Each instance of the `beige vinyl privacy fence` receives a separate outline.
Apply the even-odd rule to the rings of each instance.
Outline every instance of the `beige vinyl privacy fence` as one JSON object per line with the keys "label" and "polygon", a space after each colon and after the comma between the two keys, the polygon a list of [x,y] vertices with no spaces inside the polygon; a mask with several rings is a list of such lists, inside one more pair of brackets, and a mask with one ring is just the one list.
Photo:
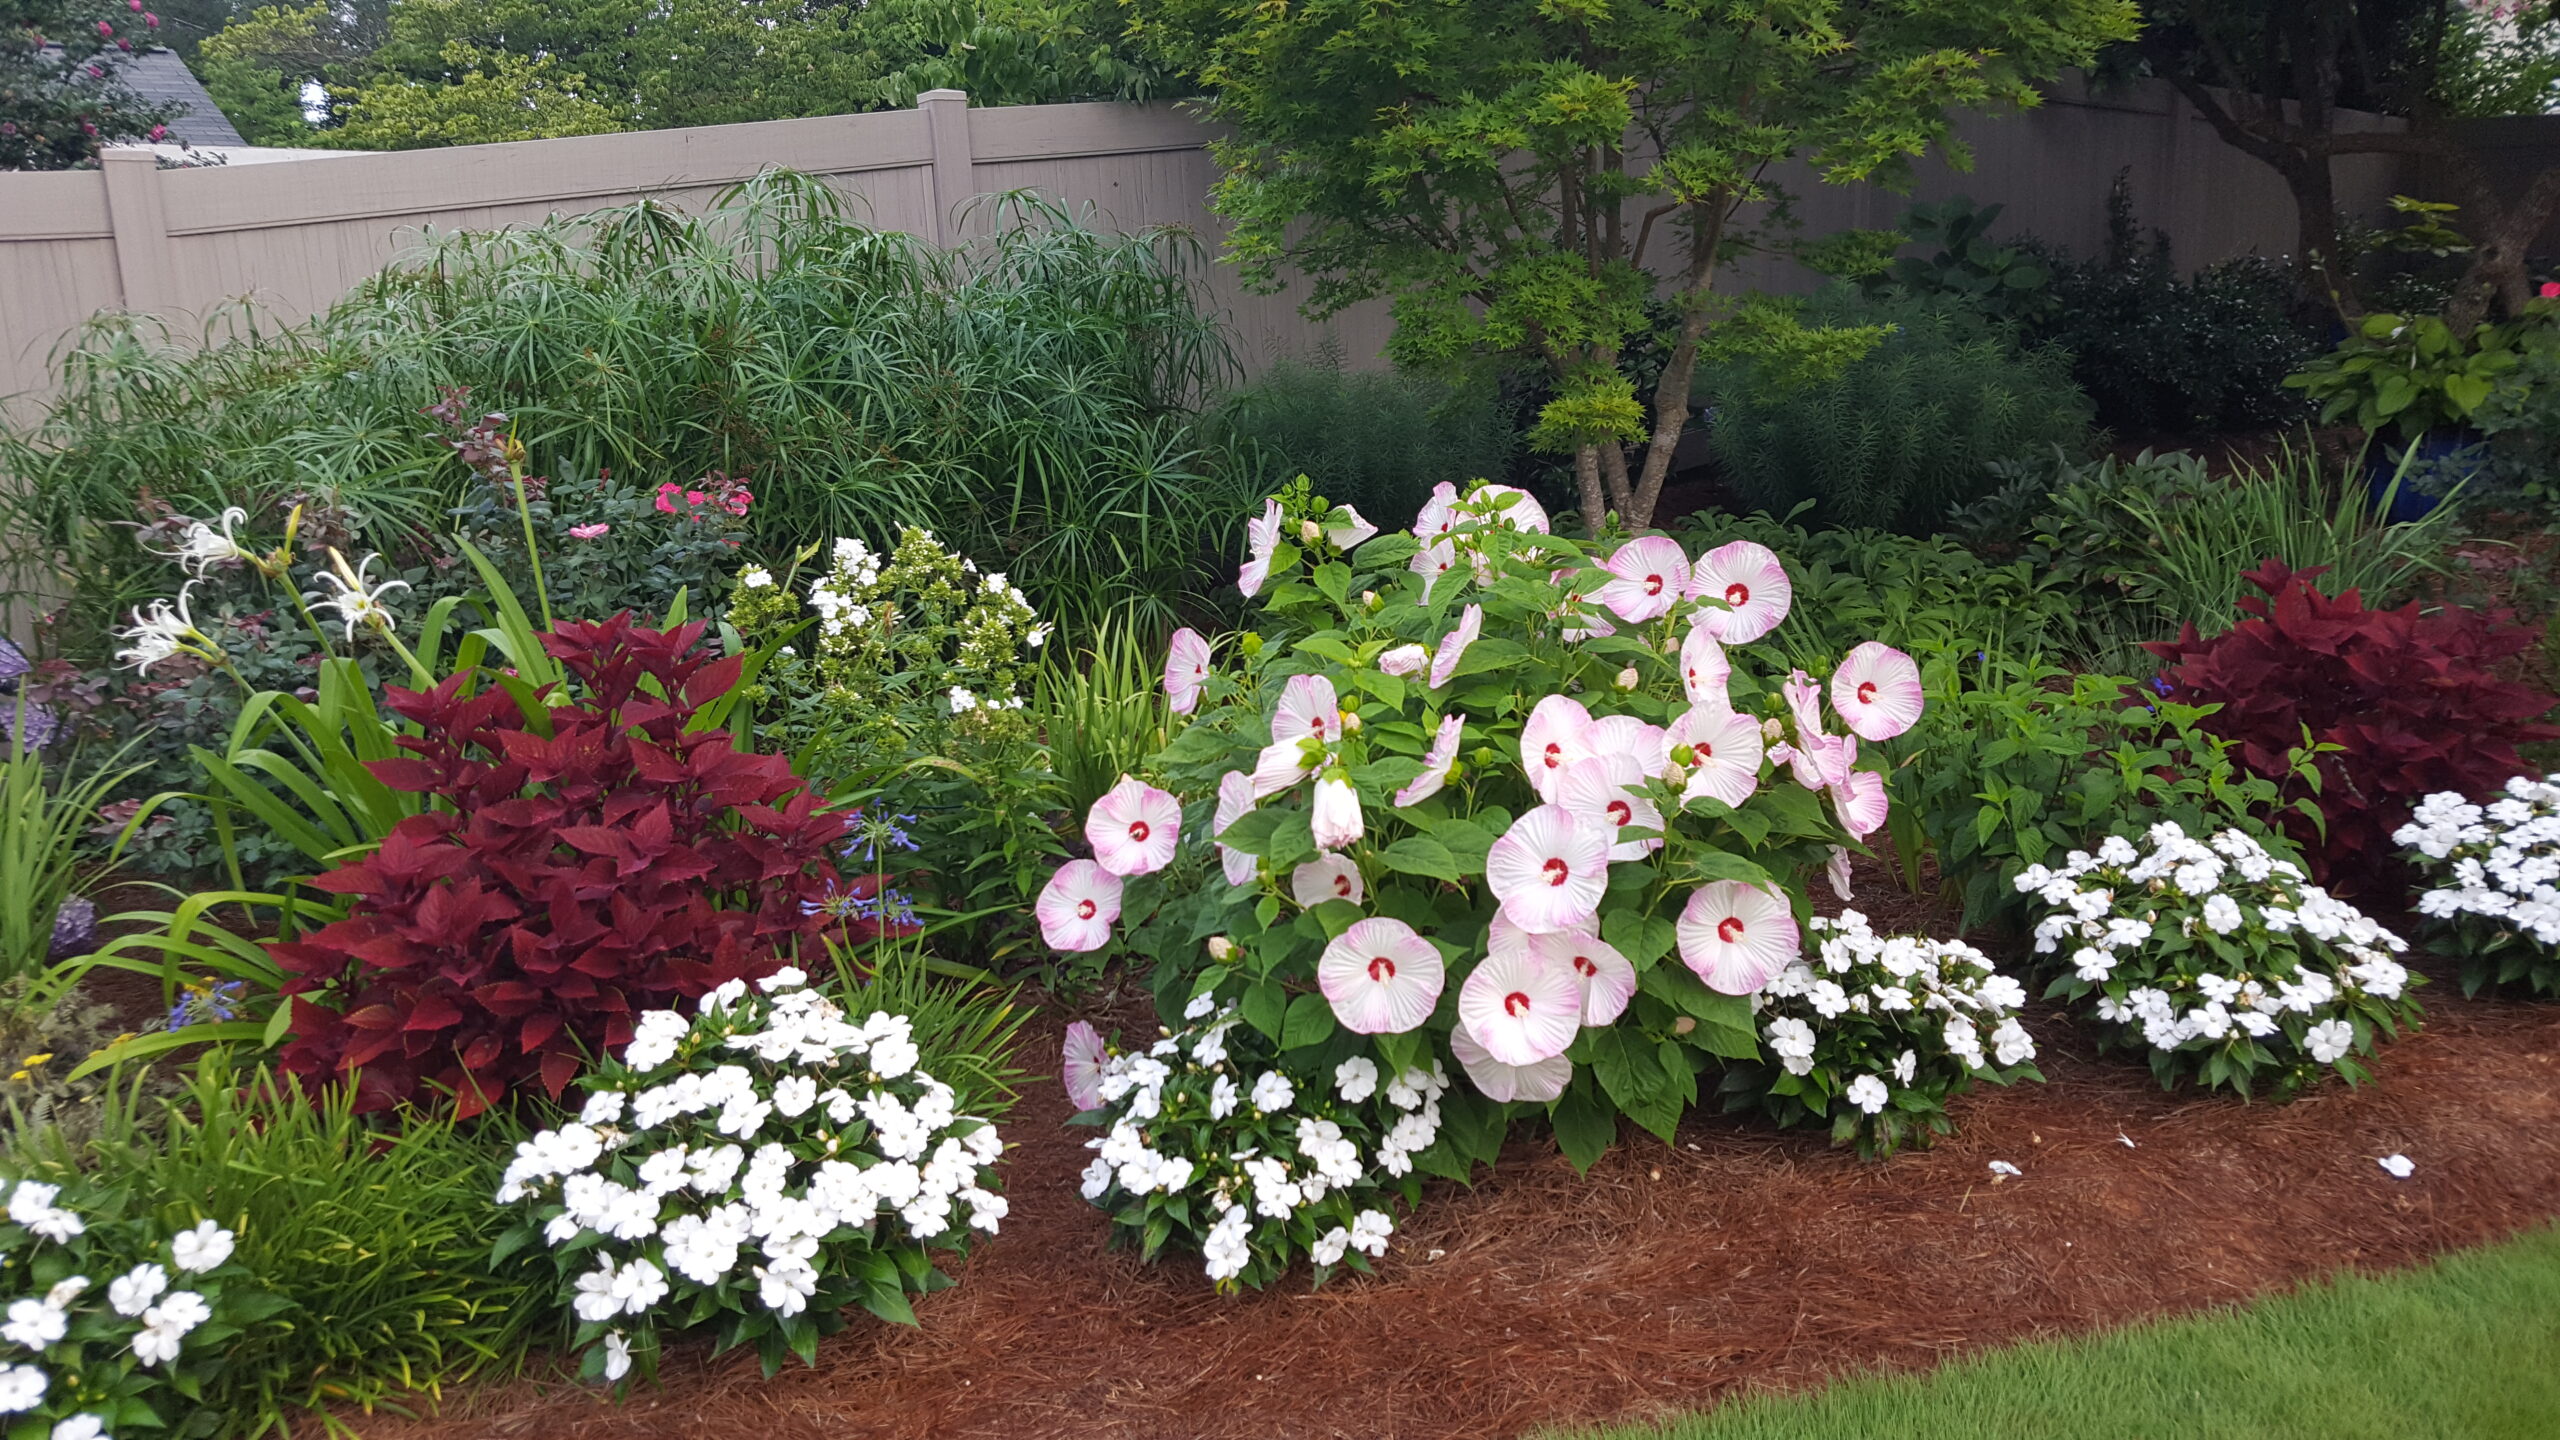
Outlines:
{"label": "beige vinyl privacy fence", "polygon": [[[243,295],[286,320],[314,315],[396,255],[418,232],[520,225],[652,197],[690,207],[769,165],[825,176],[875,225],[949,241],[971,196],[1030,187],[1093,211],[1108,226],[1187,226],[1214,252],[1220,229],[1208,206],[1211,128],[1178,107],[1087,104],[971,109],[960,91],[934,91],[906,111],[291,161],[229,168],[161,170],[148,151],[111,151],[99,171],[0,175],[0,393],[22,419],[50,387],[48,355],[96,311],[121,307],[155,314],[186,335]],[[2028,230],[2089,254],[2103,241],[2105,196],[2117,172],[2129,169],[2145,223],[2167,229],[2189,267],[2248,251],[2282,253],[2293,239],[2292,206],[2275,173],[2222,144],[2198,116],[2159,81],[2101,94],[2070,78],[2037,111],[1969,120],[1962,129],[1977,164],[1970,175],[1925,160],[1915,196],[1930,199],[1961,191],[2008,204],[2003,230]],[[1248,295],[1225,266],[1205,276],[1210,302],[1226,313],[1248,365],[1311,348],[1324,331],[1352,358],[1375,357],[1389,330],[1383,305],[1365,304],[1318,329],[1296,313],[1300,294]],[[1870,187],[1827,187],[1796,176],[1803,235],[1889,224],[1908,199]],[[2375,209],[2397,187],[2396,161],[2377,156],[2340,165],[2340,203],[2353,212]],[[1762,256],[1739,265],[1736,284],[1799,290],[1808,278],[1785,261]]]}

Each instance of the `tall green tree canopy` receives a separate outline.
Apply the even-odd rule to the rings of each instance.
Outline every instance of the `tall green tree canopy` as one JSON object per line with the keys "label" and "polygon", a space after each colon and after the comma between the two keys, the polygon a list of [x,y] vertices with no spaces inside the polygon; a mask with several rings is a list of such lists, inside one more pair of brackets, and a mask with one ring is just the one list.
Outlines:
{"label": "tall green tree canopy", "polygon": [[[1718,269],[1750,244],[1785,197],[1779,166],[1801,158],[1818,183],[1903,182],[1914,159],[1933,150],[1966,162],[1952,129],[1958,111],[2033,106],[2037,80],[2135,34],[2132,0],[1417,0],[1388,6],[1371,0],[1129,0],[1141,44],[1205,85],[1235,138],[1220,144],[1219,208],[1235,224],[1231,252],[1253,282],[1274,287],[1285,264],[1313,277],[1312,309],[1323,314],[1377,294],[1394,297],[1399,358],[1433,362],[1497,350],[1537,356],[1559,382],[1534,438],[1576,456],[1582,508],[1595,529],[1612,508],[1632,527],[1648,524],[1686,416],[1693,368],[1708,342],[1805,343],[1762,314],[1732,325],[1712,292]],[[1623,363],[1659,295],[1678,313],[1647,405]],[[1643,441],[1640,464],[1629,464],[1625,441]]]}
{"label": "tall green tree canopy", "polygon": [[[2155,0],[2138,50],[2147,68],[2173,82],[2226,143],[2266,163],[2283,177],[2297,205],[2299,258],[2309,278],[2348,319],[2364,310],[2341,249],[2333,164],[2339,157],[2382,154],[2422,158],[2462,207],[2462,228],[2474,241],[2467,272],[2457,286],[2447,317],[2464,334],[2495,305],[2518,310],[2529,296],[2526,250],[2560,211],[2560,167],[2546,168],[2520,189],[2500,186],[2450,123],[2466,116],[2512,109],[2547,111],[2560,61],[2560,6],[2549,0],[2497,5],[2454,0]],[[2342,112],[2361,110],[2399,117],[2406,126],[2378,128],[2342,123]]]}

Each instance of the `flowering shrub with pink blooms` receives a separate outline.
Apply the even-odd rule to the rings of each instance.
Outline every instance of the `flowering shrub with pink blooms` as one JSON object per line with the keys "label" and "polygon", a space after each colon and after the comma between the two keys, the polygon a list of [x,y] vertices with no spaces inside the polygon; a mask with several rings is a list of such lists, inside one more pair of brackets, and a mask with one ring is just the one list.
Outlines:
{"label": "flowering shrub with pink blooms", "polygon": [[1614,1139],[1621,1114],[1668,1138],[1711,1066],[1760,1056],[1749,998],[1799,958],[1806,882],[1885,824],[1887,793],[1876,744],[1910,728],[1924,703],[1914,662],[1881,643],[1855,646],[1823,678],[1755,663],[1751,646],[1785,619],[1793,587],[1777,555],[1748,541],[1692,555],[1663,535],[1593,545],[1554,535],[1532,496],[1484,484],[1465,497],[1443,485],[1407,533],[1384,534],[1347,506],[1314,511],[1294,492],[1253,519],[1239,588],[1264,603],[1255,633],[1175,637],[1164,678],[1180,723],[1165,748],[1093,806],[1083,830],[1089,852],[1056,870],[1035,908],[1046,941],[1063,952],[1125,949],[1152,960],[1160,1009],[1232,1008],[1288,1073],[1321,1074],[1361,1057],[1387,1075],[1444,1071],[1465,1077],[1440,1099],[1446,1142],[1415,1163],[1451,1175],[1492,1158],[1510,1114],[1543,1113],[1569,1156],[1587,1166]]}

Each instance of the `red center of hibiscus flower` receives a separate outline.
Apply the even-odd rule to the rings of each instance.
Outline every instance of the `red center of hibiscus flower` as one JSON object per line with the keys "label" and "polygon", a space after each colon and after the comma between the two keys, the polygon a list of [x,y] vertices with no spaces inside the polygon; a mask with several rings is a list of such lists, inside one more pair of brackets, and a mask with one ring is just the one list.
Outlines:
{"label": "red center of hibiscus flower", "polygon": [[1699,758],[1714,758],[1715,753],[1711,744],[1703,741],[1693,742],[1692,749]]}
{"label": "red center of hibiscus flower", "polygon": [[1855,697],[1860,704],[1874,704],[1877,686],[1873,681],[1860,683],[1856,688]]}
{"label": "red center of hibiscus flower", "polygon": [[1151,833],[1150,826],[1142,820],[1131,822],[1129,826],[1129,834],[1132,842],[1143,843],[1147,841]]}
{"label": "red center of hibiscus flower", "polygon": [[1719,940],[1725,943],[1733,943],[1741,937],[1745,929],[1744,922],[1737,916],[1728,916],[1718,922],[1717,933]]}
{"label": "red center of hibiscus flower", "polygon": [[1725,590],[1725,599],[1729,605],[1737,607],[1748,603],[1751,597],[1749,585],[1739,582],[1735,582],[1728,585]]}
{"label": "red center of hibiscus flower", "polygon": [[1645,594],[1649,596],[1660,595],[1665,585],[1664,577],[1658,574],[1649,574],[1644,577],[1644,586]]}
{"label": "red center of hibiscus flower", "polygon": [[1077,908],[1077,918],[1087,920],[1093,919],[1097,912],[1096,903],[1090,899],[1086,899],[1079,902]]}
{"label": "red center of hibiscus flower", "polygon": [[1550,742],[1544,749],[1542,753],[1544,766],[1551,769],[1560,768],[1563,761],[1562,748],[1560,742]]}
{"label": "red center of hibiscus flower", "polygon": [[1550,857],[1544,863],[1543,869],[1551,886],[1562,886],[1570,877],[1570,867],[1562,857]]}
{"label": "red center of hibiscus flower", "polygon": [[1516,1017],[1526,1014],[1530,1008],[1531,1001],[1524,993],[1515,991],[1505,996],[1504,1007],[1508,1015]]}
{"label": "red center of hibiscus flower", "polygon": [[1632,808],[1629,802],[1622,800],[1610,802],[1607,808],[1614,823],[1622,827],[1632,823]]}
{"label": "red center of hibiscus flower", "polygon": [[1338,897],[1349,899],[1352,892],[1351,878],[1347,875],[1336,875],[1334,882],[1334,888]]}
{"label": "red center of hibiscus flower", "polygon": [[1576,969],[1587,978],[1596,976],[1597,966],[1587,957],[1577,953],[1573,958],[1573,963]]}
{"label": "red center of hibiscus flower", "polygon": [[1391,958],[1384,956],[1376,956],[1369,962],[1368,971],[1372,980],[1381,983],[1393,980],[1396,974],[1396,966]]}

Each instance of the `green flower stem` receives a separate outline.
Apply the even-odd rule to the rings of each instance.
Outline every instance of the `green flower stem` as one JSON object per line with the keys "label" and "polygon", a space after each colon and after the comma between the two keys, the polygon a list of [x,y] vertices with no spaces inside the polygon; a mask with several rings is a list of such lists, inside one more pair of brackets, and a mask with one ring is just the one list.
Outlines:
{"label": "green flower stem", "polygon": [[547,632],[555,627],[533,524],[531,520],[524,476],[520,465],[510,464],[511,475],[544,628]]}

